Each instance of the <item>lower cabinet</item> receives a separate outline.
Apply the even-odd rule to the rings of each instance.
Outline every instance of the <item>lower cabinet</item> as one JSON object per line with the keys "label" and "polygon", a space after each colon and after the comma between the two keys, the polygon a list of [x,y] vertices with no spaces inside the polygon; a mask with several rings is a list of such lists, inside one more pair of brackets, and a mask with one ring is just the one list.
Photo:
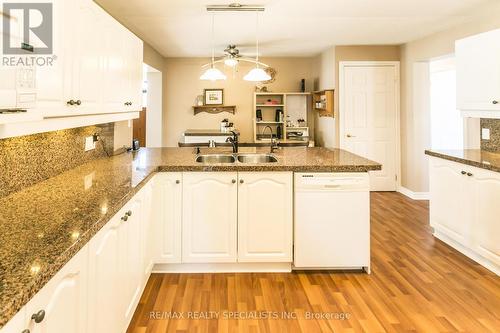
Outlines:
{"label": "lower cabinet", "polygon": [[182,217],[182,263],[194,263],[237,262],[237,179],[239,175],[235,172],[195,172],[183,174]]}
{"label": "lower cabinet", "polygon": [[88,246],[85,246],[44,286],[26,306],[27,319],[29,322],[26,326],[30,333],[61,333],[65,332],[80,333],[84,333],[88,332],[87,323],[87,296],[88,250]]}
{"label": "lower cabinet", "polygon": [[238,262],[292,262],[292,235],[293,220],[292,213],[293,191],[292,187],[293,179],[292,173],[288,172],[241,172],[237,175],[239,179],[238,188]]}
{"label": "lower cabinet", "polygon": [[180,263],[182,255],[181,240],[182,216],[182,181],[183,177],[182,173],[158,173],[154,178],[152,183],[153,203],[154,210],[152,213],[152,227],[154,231],[152,235],[153,255],[155,263]]}
{"label": "lower cabinet", "polygon": [[471,258],[500,273],[500,206],[498,198],[500,198],[500,174],[495,172],[465,165],[438,158],[430,157],[430,223],[434,230],[437,237],[462,251]]}

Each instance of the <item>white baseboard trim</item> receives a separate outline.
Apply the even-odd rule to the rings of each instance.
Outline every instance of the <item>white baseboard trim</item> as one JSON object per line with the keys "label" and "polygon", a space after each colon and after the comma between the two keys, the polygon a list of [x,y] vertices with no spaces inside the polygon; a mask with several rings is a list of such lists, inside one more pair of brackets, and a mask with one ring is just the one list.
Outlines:
{"label": "white baseboard trim", "polygon": [[182,263],[180,264],[155,264],[153,268],[153,273],[221,273],[244,272],[275,272],[279,273],[292,271],[292,263],[212,263],[208,264],[202,263]]}
{"label": "white baseboard trim", "polygon": [[414,192],[404,187],[399,187],[397,191],[398,192],[414,200],[429,200],[429,192]]}
{"label": "white baseboard trim", "polygon": [[461,244],[438,230],[435,229],[433,235],[440,240],[447,244],[453,248],[479,264],[499,276],[500,276],[500,266],[491,261],[477,253],[473,250]]}

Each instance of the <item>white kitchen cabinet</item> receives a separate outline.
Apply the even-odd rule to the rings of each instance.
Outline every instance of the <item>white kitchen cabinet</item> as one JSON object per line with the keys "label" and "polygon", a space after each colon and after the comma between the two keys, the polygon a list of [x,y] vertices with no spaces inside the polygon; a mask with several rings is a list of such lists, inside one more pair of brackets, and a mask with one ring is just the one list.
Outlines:
{"label": "white kitchen cabinet", "polygon": [[120,258],[125,255],[121,253],[120,240],[123,236],[123,231],[121,217],[124,216],[124,210],[111,219],[97,234],[90,242],[89,252],[89,300],[88,304],[89,332],[100,333],[117,333],[122,331],[123,325],[123,320],[121,315],[125,310],[122,293],[123,287],[123,280],[120,274]]}
{"label": "white kitchen cabinet", "polygon": [[468,116],[487,117],[500,118],[500,29],[498,29],[456,41],[457,95],[457,107]]}
{"label": "white kitchen cabinet", "polygon": [[142,239],[141,242],[142,246],[143,266],[143,280],[142,282],[144,286],[149,277],[152,270],[153,264],[153,243],[152,239],[156,233],[153,227],[153,187],[152,183],[155,181],[149,181],[143,188],[141,191],[142,199],[142,230],[141,235]]}
{"label": "white kitchen cabinet", "polygon": [[500,209],[498,198],[500,198],[500,174],[490,171],[438,158],[430,157],[430,223],[434,230],[434,235],[476,261],[500,275],[500,227],[499,223]]}
{"label": "white kitchen cabinet", "polygon": [[500,267],[500,174],[498,173],[474,168],[473,174],[475,185],[476,209],[475,214],[474,223],[471,227],[472,231],[472,241],[473,249],[477,251],[480,255],[491,261]]}
{"label": "white kitchen cabinet", "polygon": [[180,263],[182,256],[181,236],[182,224],[182,173],[158,173],[153,180],[153,207],[155,207],[152,215],[154,232],[153,236],[154,252],[154,259],[155,263]]}
{"label": "white kitchen cabinet", "polygon": [[[44,286],[26,306],[27,319],[29,322],[27,326],[31,333],[64,333],[68,332],[77,333],[87,333],[87,302],[88,246],[85,246]],[[31,316],[38,316],[39,322],[35,321]]]}
{"label": "white kitchen cabinet", "polygon": [[237,174],[239,179],[238,190],[238,262],[292,262],[292,234],[293,220],[292,216],[293,190],[293,176],[291,172],[241,172]]}
{"label": "white kitchen cabinet", "polygon": [[183,184],[182,259],[182,263],[198,263],[237,262],[237,172],[192,172],[183,174]]}
{"label": "white kitchen cabinet", "polygon": [[119,258],[120,262],[120,277],[122,290],[121,293],[125,300],[125,306],[120,322],[129,324],[141,295],[142,289],[143,267],[142,240],[142,195],[138,194],[131,201],[127,206],[125,213],[126,220],[122,223],[120,241],[121,254]]}
{"label": "white kitchen cabinet", "polygon": [[466,236],[469,231],[473,212],[468,203],[467,193],[471,184],[470,179],[464,174],[465,170],[464,165],[440,159],[431,159],[431,165],[430,182],[431,186],[430,197],[430,223],[433,228],[445,234],[449,237],[459,242],[463,243],[467,242]]}

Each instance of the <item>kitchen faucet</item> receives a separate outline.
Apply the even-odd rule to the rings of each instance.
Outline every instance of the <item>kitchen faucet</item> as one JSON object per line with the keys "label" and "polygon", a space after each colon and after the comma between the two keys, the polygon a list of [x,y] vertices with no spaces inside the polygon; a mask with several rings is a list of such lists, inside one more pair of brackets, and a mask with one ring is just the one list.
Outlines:
{"label": "kitchen faucet", "polygon": [[266,130],[267,129],[269,128],[271,134],[270,135],[270,153],[273,153],[276,148],[277,150],[278,146],[277,142],[273,137],[273,131],[271,127],[269,126],[265,126],[262,132],[262,135],[264,135]]}
{"label": "kitchen faucet", "polygon": [[226,142],[231,143],[233,149],[233,153],[238,153],[238,135],[235,131],[231,131],[232,137],[228,137],[226,140]]}

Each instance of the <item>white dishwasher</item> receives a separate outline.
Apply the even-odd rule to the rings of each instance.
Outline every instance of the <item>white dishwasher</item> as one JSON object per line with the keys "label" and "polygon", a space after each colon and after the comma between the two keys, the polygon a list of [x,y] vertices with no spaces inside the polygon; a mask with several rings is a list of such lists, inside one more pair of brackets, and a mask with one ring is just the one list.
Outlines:
{"label": "white dishwasher", "polygon": [[294,268],[299,269],[363,269],[369,273],[370,269],[370,213],[369,174],[365,173],[295,173],[294,218]]}

